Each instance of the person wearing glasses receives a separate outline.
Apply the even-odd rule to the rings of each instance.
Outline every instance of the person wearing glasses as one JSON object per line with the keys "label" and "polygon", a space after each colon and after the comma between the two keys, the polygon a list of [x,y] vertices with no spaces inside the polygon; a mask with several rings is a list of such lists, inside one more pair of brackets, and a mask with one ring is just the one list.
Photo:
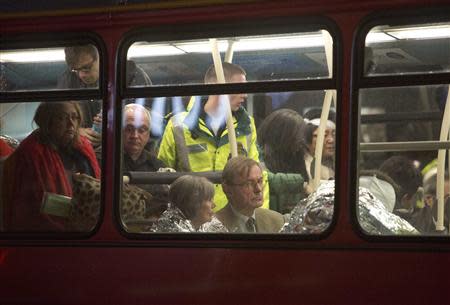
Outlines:
{"label": "person wearing glasses", "polygon": [[[97,48],[91,44],[67,47],[64,49],[67,68],[58,80],[57,89],[92,89],[99,88],[100,68],[99,54]],[[83,113],[84,120],[82,124],[80,132],[90,140],[92,144],[96,147],[101,144],[101,135],[96,126],[101,126],[102,119],[101,116],[101,101],[97,100],[80,102],[80,107]],[[132,61],[127,61],[127,87],[142,86],[150,86],[152,83],[149,77],[143,69],[139,67]]]}
{"label": "person wearing glasses", "polygon": [[67,207],[65,199],[72,197],[72,174],[85,174],[96,178],[100,178],[100,169],[91,144],[79,131],[82,120],[82,114],[77,102],[70,101],[68,102],[44,102],[39,105],[34,116],[34,120],[38,128],[25,138],[4,163],[4,176],[9,178],[2,181],[2,187],[1,198],[4,205],[4,228],[9,231],[62,231],[67,230],[67,216],[63,212]]}
{"label": "person wearing glasses", "polygon": [[222,188],[228,200],[227,205],[217,213],[217,218],[222,222],[229,232],[240,233],[278,233],[284,223],[284,218],[280,213],[267,209],[262,208],[264,197],[264,186],[263,171],[260,164],[251,158],[240,156],[229,159],[222,173]]}

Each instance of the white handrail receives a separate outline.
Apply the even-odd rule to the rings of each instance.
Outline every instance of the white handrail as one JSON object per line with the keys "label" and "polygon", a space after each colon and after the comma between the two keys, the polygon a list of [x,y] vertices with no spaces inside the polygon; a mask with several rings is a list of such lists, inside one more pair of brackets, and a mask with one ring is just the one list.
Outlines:
{"label": "white handrail", "polygon": [[[322,163],[322,154],[325,131],[331,105],[331,104],[334,99],[334,105],[336,108],[336,92],[333,90],[326,90],[321,115],[320,122],[317,135],[316,144],[314,155],[314,175],[313,182],[312,186],[313,190],[317,189],[320,183]],[[329,76],[332,77],[333,55],[333,41],[331,36],[326,30],[321,30],[324,41],[326,59]]]}
{"label": "white handrail", "polygon": [[229,40],[228,41],[228,45],[227,50],[225,54],[224,62],[231,63],[232,63],[232,61],[234,53],[234,46],[235,40],[231,39]]}
{"label": "white handrail", "polygon": [[[236,137],[231,110],[230,104],[227,102],[225,106],[227,110],[227,127],[230,146],[230,152],[232,157],[237,157],[237,146]],[[212,50],[212,55],[218,83],[226,83],[225,79],[222,64],[220,55],[218,47],[217,40],[215,39],[210,39]]]}
{"label": "white handrail", "polygon": [[332,73],[333,61],[333,41],[331,35],[326,30],[322,30],[321,32],[324,40],[324,44],[325,50],[326,60],[329,76],[331,78],[333,77]]}
{"label": "white handrail", "polygon": [[322,155],[324,139],[325,131],[329,113],[333,97],[333,92],[330,90],[326,90],[321,115],[320,122],[317,135],[316,144],[314,155],[314,169],[313,190],[316,190],[320,183],[322,162]]}

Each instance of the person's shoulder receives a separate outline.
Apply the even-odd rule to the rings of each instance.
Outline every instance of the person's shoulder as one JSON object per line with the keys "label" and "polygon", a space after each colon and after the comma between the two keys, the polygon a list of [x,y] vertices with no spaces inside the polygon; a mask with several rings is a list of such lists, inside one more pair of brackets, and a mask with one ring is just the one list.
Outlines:
{"label": "person's shoulder", "polygon": [[76,74],[73,73],[68,69],[67,68],[59,78],[57,84],[57,88],[60,89],[70,89],[83,88],[84,86],[83,84]]}
{"label": "person's shoulder", "polygon": [[193,120],[188,119],[189,112],[188,111],[184,111],[176,114],[172,114],[168,119],[167,127],[168,126],[171,128],[177,127],[181,127],[189,129],[190,125],[194,122],[190,122]]}
{"label": "person's shoulder", "polygon": [[268,172],[269,182],[270,187],[281,192],[284,192],[288,190],[293,190],[298,189],[299,191],[302,189],[305,178],[301,174],[297,173],[281,173],[283,172],[276,173]]}
{"label": "person's shoulder", "polygon": [[269,209],[261,208],[257,208],[255,211],[255,216],[258,217],[266,217],[279,220],[283,220],[283,215],[278,212]]}
{"label": "person's shoulder", "polygon": [[127,60],[127,82],[128,86],[151,86],[152,82],[150,78],[146,72],[133,61],[129,60],[128,62]]}
{"label": "person's shoulder", "polygon": [[167,166],[165,164],[162,160],[158,159],[155,153],[150,151],[144,148],[143,153],[144,154],[146,163],[150,164],[155,170],[155,171],[159,169],[159,168],[163,168]]}
{"label": "person's shoulder", "polygon": [[6,160],[11,159],[10,157],[14,155],[14,158],[34,159],[41,158],[48,158],[47,154],[49,150],[46,150],[47,144],[43,143],[39,136],[36,130],[26,137],[14,151]]}
{"label": "person's shoulder", "polygon": [[91,142],[89,141],[87,137],[80,134],[78,137],[78,143],[76,143],[80,146],[92,146]]}
{"label": "person's shoulder", "polygon": [[222,222],[226,221],[229,217],[233,215],[232,212],[231,208],[229,203],[227,203],[224,207],[217,212],[216,213],[216,217]]}
{"label": "person's shoulder", "polygon": [[7,156],[11,154],[14,150],[12,147],[0,138],[0,158],[6,157]]}
{"label": "person's shoulder", "polygon": [[255,211],[255,215],[257,226],[259,232],[274,233],[278,232],[281,229],[285,222],[283,215],[275,211],[267,209],[261,208],[257,208]]}
{"label": "person's shoulder", "polygon": [[45,145],[42,141],[39,136],[39,133],[36,131],[34,131],[21,141],[20,145],[17,147],[16,151],[20,151],[39,146]]}
{"label": "person's shoulder", "polygon": [[226,227],[229,232],[233,232],[237,230],[237,226],[238,226],[237,222],[237,218],[231,209],[230,203],[227,203],[222,209],[217,212],[216,211],[216,216],[219,221]]}

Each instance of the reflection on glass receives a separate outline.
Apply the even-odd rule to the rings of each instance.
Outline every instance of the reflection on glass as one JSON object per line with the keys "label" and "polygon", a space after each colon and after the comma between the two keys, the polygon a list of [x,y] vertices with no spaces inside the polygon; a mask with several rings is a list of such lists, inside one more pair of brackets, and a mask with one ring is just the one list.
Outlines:
{"label": "reflection on glass", "polygon": [[[360,201],[365,200],[377,201],[366,207],[359,207],[358,211],[362,228],[369,234],[382,235],[415,234],[431,235],[442,234],[447,231],[437,230],[437,191],[436,182],[438,168],[437,163],[438,149],[448,148],[447,137],[440,139],[444,111],[449,93],[449,85],[436,85],[432,86],[415,86],[395,88],[360,89],[359,99],[360,105],[360,152],[358,161],[359,177],[359,186],[369,191],[370,195],[360,193]],[[446,164],[444,170],[444,197],[448,199],[448,169]],[[364,222],[371,215],[380,216],[378,225],[368,225]],[[449,203],[444,201],[444,227],[448,228]]]}
{"label": "reflection on glass", "polygon": [[99,55],[97,47],[91,44],[70,46],[62,48],[47,48],[25,49],[6,50],[0,51],[0,67],[1,91],[19,91],[42,90],[69,89],[94,89],[99,88]]}
{"label": "reflection on glass", "polygon": [[[217,40],[218,48],[223,61],[233,62],[245,68],[248,81],[267,80],[314,79],[329,78],[332,59],[325,52],[332,54],[333,42],[327,31],[317,31],[305,33],[221,38]],[[200,84],[204,82],[204,72],[213,62],[212,53],[213,49],[210,40],[205,39],[186,41],[176,41],[152,43],[141,41],[136,42],[130,46],[127,55],[127,59],[134,62],[150,76],[154,85]],[[132,87],[137,84],[127,84]],[[127,69],[127,74],[131,73]]]}
{"label": "reflection on glass", "polygon": [[[323,145],[316,145],[323,103],[326,95],[324,91],[270,93],[183,97],[159,97],[151,100],[151,110],[139,104],[139,100],[127,100],[124,108],[122,136],[123,150],[122,164],[125,181],[122,192],[121,216],[127,231],[139,233],[161,232],[266,233],[300,233],[307,234],[323,232],[328,226],[333,215],[334,197],[334,184],[327,192],[320,205],[315,207],[301,200],[316,189],[311,183],[317,163],[314,159],[316,146],[320,146],[322,163],[320,174],[323,181],[334,178],[335,126],[335,111],[334,104],[323,127]],[[191,216],[185,215],[183,208],[171,201],[171,192],[167,184],[160,184],[157,177],[166,177],[169,170],[173,181],[187,172],[206,172],[216,174],[211,220],[199,226],[189,222]],[[239,158],[229,161],[230,149],[224,113],[229,105],[232,110]],[[312,219],[316,209],[324,209],[329,217]],[[311,230],[296,231],[285,227],[286,222],[297,228],[304,226]],[[299,213],[308,213],[308,223],[296,223],[305,220],[298,217]],[[133,182],[133,172],[141,172],[140,178]],[[219,112],[210,111],[212,104]],[[297,216],[291,217],[290,213],[295,210]],[[203,213],[208,214],[206,207]]]}
{"label": "reflection on glass", "polygon": [[1,229],[8,232],[16,231],[31,232],[59,232],[63,231],[84,232],[92,230],[97,223],[100,211],[100,167],[92,144],[85,135],[83,125],[83,114],[80,106],[83,102],[66,101],[64,102],[52,102],[5,104],[0,105],[2,121],[0,143],[2,179],[1,184]]}
{"label": "reflection on glass", "polygon": [[406,26],[397,26],[381,25],[373,28],[366,37],[365,62],[364,72],[366,76],[411,74],[424,73],[441,73],[450,71],[450,36],[450,23],[441,23],[437,24],[417,24]]}

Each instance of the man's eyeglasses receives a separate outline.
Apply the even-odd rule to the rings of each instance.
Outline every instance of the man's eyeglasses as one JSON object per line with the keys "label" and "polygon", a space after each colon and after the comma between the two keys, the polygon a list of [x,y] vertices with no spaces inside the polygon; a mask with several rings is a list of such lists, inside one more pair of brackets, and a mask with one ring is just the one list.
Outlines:
{"label": "man's eyeglasses", "polygon": [[81,67],[77,68],[73,68],[72,67],[71,72],[76,73],[81,73],[79,72],[87,73],[91,72],[92,68],[93,68],[94,64],[96,61],[96,59],[93,59],[90,63],[86,64]]}
{"label": "man's eyeglasses", "polygon": [[81,121],[81,117],[76,113],[70,113],[62,112],[55,116],[58,121],[62,123],[68,122],[70,120],[74,122],[79,122]]}
{"label": "man's eyeglasses", "polygon": [[145,126],[141,126],[137,128],[135,126],[131,125],[126,125],[124,129],[124,132],[127,133],[132,134],[136,131],[140,134],[145,134],[149,132],[149,127]]}
{"label": "man's eyeglasses", "polygon": [[252,188],[255,189],[258,187],[262,187],[264,181],[262,177],[256,180],[248,180],[245,182],[241,183],[229,184],[235,186],[240,186],[244,187],[248,189]]}

